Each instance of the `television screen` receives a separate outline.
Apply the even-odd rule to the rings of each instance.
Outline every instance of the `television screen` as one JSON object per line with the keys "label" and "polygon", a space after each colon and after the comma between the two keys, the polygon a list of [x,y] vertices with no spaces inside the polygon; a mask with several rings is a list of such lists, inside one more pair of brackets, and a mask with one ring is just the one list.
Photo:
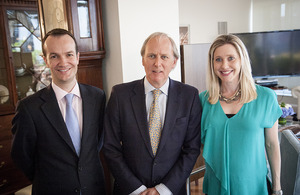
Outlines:
{"label": "television screen", "polygon": [[264,78],[272,77],[289,76],[300,76],[300,30],[290,30],[288,31],[259,32],[251,33],[239,33],[233,34],[240,38],[244,43],[248,51],[250,57],[252,69],[252,73],[253,77]]}

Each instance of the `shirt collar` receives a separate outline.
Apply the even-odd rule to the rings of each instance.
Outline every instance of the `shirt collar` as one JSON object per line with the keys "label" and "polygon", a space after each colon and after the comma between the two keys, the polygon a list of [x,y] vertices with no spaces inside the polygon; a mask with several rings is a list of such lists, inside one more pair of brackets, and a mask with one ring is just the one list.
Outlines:
{"label": "shirt collar", "polygon": [[[57,100],[59,101],[63,98],[69,93],[67,92],[66,91],[62,89],[58,86],[52,81],[52,87],[55,93]],[[80,98],[81,98],[79,87],[78,82],[77,84],[77,80],[76,83],[74,87],[73,88],[70,93],[74,94],[75,95]]]}
{"label": "shirt collar", "polygon": [[[149,82],[145,76],[144,80],[145,94],[146,94],[154,90],[155,88],[156,90],[156,88],[152,86]],[[167,79],[166,83],[160,88],[159,88],[162,92],[163,93],[166,95],[168,95],[169,81],[169,79]]]}

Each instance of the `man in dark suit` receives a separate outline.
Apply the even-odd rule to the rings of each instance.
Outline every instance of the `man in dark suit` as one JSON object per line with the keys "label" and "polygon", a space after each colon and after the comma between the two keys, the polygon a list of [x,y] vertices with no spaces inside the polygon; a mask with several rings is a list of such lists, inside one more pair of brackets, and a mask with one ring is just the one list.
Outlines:
{"label": "man in dark suit", "polygon": [[[163,195],[172,194],[176,195],[186,194],[185,183],[193,167],[200,152],[200,136],[201,106],[197,89],[179,82],[173,80],[169,78],[169,73],[175,66],[179,55],[175,43],[169,36],[164,33],[152,33],[145,41],[141,51],[142,61],[146,74],[145,78],[128,83],[117,85],[113,87],[110,99],[108,103],[104,126],[105,137],[104,146],[104,153],[106,157],[111,171],[115,179],[114,194],[159,194]],[[159,91],[157,95],[151,91]],[[156,121],[154,125],[152,121]]]}
{"label": "man in dark suit", "polygon": [[[77,83],[76,76],[79,60],[79,54],[76,41],[72,34],[65,30],[61,29],[54,29],[46,34],[43,40],[43,49],[44,61],[51,71],[52,79],[51,85],[20,101],[17,108],[16,114],[12,122],[13,123],[12,132],[14,136],[11,154],[14,161],[23,171],[33,184],[32,189],[32,194],[41,194],[45,195],[62,194],[79,194],[83,195],[98,194],[105,194],[104,183],[104,176],[99,157],[99,151],[102,144],[102,133],[105,102],[105,95],[103,91],[95,87]],[[66,96],[73,93],[73,99],[70,103],[69,110]],[[70,127],[67,121],[71,112],[73,117],[71,123],[75,127]]]}

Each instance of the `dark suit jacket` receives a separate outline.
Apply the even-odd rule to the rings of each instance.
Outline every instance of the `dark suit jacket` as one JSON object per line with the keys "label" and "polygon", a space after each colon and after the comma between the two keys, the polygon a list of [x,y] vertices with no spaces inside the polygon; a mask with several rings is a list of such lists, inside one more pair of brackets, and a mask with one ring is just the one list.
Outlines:
{"label": "dark suit jacket", "polygon": [[153,187],[161,182],[170,189],[174,195],[179,194],[186,194],[185,183],[191,171],[200,152],[200,134],[201,106],[197,89],[170,79],[165,119],[160,142],[156,156],[152,152],[148,128],[145,98],[144,81],[140,80],[118,85],[113,87],[110,99],[107,107],[105,121],[105,130],[104,153],[107,159],[111,171],[116,181],[114,190],[116,194],[129,194],[144,184],[148,188]]}
{"label": "dark suit jacket", "polygon": [[99,148],[97,148],[101,143],[101,133],[103,126],[103,119],[105,104],[105,95],[103,91],[95,87],[79,84],[80,91],[83,103],[83,127],[80,156],[78,157],[74,148],[62,115],[54,92],[51,86],[48,87],[20,101],[18,105],[16,114],[13,120],[12,132],[14,136],[11,154],[14,161],[23,171],[26,175],[33,183],[32,194],[65,194],[79,194],[79,189],[83,195],[88,194],[105,194],[104,187],[104,176],[102,167],[99,157]]}

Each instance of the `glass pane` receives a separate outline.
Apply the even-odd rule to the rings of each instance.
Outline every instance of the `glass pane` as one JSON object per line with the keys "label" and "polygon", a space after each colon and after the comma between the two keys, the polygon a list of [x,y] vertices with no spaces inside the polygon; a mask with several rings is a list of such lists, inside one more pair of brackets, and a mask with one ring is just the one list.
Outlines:
{"label": "glass pane", "polygon": [[7,10],[7,16],[9,20],[14,19],[16,19],[15,10]]}
{"label": "glass pane", "polygon": [[36,36],[34,37],[37,37],[41,42],[41,33],[39,28],[37,29],[32,33]]}
{"label": "glass pane", "polygon": [[30,20],[28,28],[31,32],[33,32],[37,29],[39,29],[39,24],[38,15],[36,11],[23,11],[24,15],[26,15],[28,20]]}
{"label": "glass pane", "polygon": [[7,74],[7,70],[5,65],[4,52],[3,40],[2,31],[0,31],[0,105],[6,104],[10,104],[8,85]]}
{"label": "glass pane", "polygon": [[29,30],[28,32],[28,29],[24,27],[20,21],[16,20],[9,20],[8,23],[9,23],[10,35],[11,39],[11,43],[12,51],[19,52],[20,52],[20,47],[22,47],[22,46],[26,40],[31,34]]}
{"label": "glass pane", "polygon": [[44,62],[41,56],[42,52],[41,39],[40,35],[40,31],[37,11],[8,10],[7,13],[9,20],[8,22],[9,26],[11,42],[11,46],[13,57],[13,63],[15,71],[16,81],[16,87],[19,100],[37,91],[43,88],[51,83],[51,78],[50,71],[46,67]]}
{"label": "glass pane", "polygon": [[89,12],[88,1],[86,0],[78,0],[77,2],[79,22],[80,33],[80,37],[91,37],[90,30]]}

